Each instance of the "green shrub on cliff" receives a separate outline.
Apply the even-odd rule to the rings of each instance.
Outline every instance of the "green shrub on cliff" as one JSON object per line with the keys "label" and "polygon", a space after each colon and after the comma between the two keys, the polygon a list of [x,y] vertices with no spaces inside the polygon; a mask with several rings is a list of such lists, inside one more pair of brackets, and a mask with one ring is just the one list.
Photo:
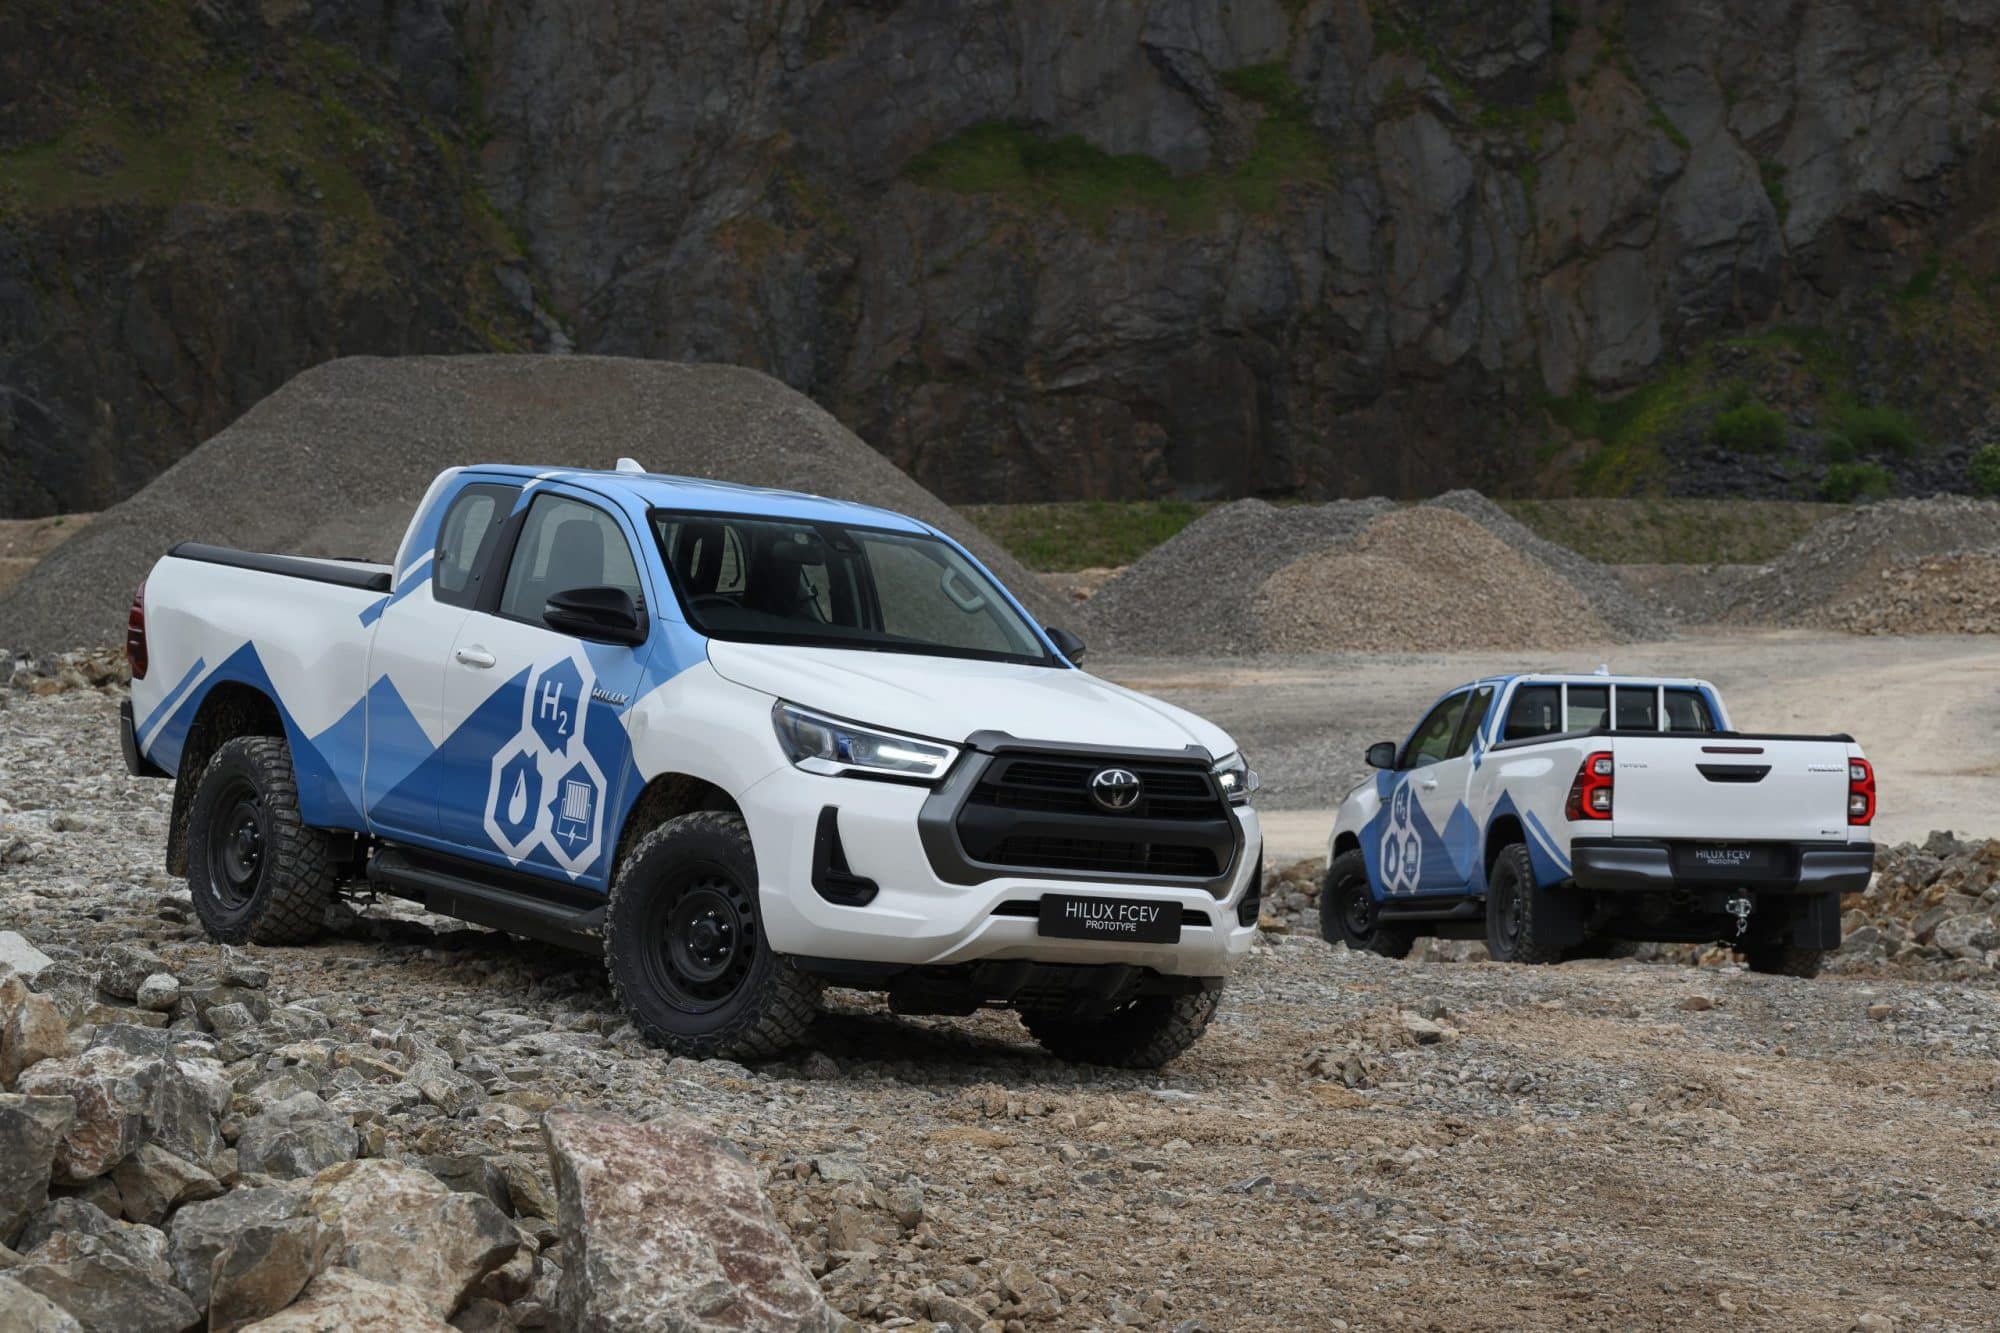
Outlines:
{"label": "green shrub on cliff", "polygon": [[2000,444],[1987,444],[1974,453],[1970,461],[1969,473],[1972,490],[1977,494],[2000,497]]}
{"label": "green shrub on cliff", "polygon": [[1711,426],[1711,437],[1715,443],[1726,449],[1737,452],[1771,453],[1780,449],[1785,441],[1785,421],[1782,413],[1752,400],[1718,414]]}
{"label": "green shrub on cliff", "polygon": [[1821,483],[1820,492],[1823,499],[1840,503],[1866,502],[1886,498],[1894,492],[1894,478],[1882,464],[1872,462],[1837,463],[1828,469]]}

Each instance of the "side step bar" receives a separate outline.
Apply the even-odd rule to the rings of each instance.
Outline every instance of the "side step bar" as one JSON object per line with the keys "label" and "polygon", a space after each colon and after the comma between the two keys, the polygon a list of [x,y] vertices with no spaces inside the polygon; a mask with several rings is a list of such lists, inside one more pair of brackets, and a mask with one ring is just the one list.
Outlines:
{"label": "side step bar", "polygon": [[388,892],[420,902],[430,911],[584,953],[601,952],[606,907],[600,900],[596,906],[560,902],[517,875],[512,886],[501,881],[505,871],[493,871],[476,878],[430,861],[420,863],[402,850],[386,848],[376,852],[369,865],[368,879]]}
{"label": "side step bar", "polygon": [[1377,915],[1380,921],[1450,921],[1483,919],[1485,911],[1483,899],[1456,899],[1443,902],[1413,902],[1406,906],[1399,904],[1384,904]]}

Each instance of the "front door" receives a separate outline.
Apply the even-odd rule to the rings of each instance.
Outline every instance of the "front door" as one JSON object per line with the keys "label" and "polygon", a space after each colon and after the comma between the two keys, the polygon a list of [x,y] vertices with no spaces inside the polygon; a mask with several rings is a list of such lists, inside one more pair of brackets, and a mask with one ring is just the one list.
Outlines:
{"label": "front door", "polygon": [[630,779],[630,746],[624,716],[639,688],[649,648],[586,641],[551,628],[542,617],[550,596],[583,587],[622,587],[641,608],[646,605],[631,534],[615,514],[584,498],[549,487],[534,496],[524,516],[499,593],[463,621],[446,670],[446,709],[464,720],[456,735],[439,800],[441,838],[464,855],[591,887],[606,888],[614,807]]}
{"label": "front door", "polygon": [[1389,796],[1388,815],[1378,855],[1382,887],[1390,894],[1465,894],[1477,851],[1477,829],[1464,802],[1471,773],[1469,751],[1492,700],[1492,686],[1456,691],[1435,705],[1404,744]]}

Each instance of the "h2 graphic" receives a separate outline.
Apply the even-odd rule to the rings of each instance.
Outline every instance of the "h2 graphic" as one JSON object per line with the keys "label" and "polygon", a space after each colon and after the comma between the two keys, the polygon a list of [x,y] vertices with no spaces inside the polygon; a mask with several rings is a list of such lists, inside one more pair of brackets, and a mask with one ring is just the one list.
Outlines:
{"label": "h2 graphic", "polygon": [[494,755],[483,825],[497,847],[518,864],[538,847],[573,878],[582,874],[601,854],[605,777],[583,742],[594,675],[586,657],[574,652],[542,665],[532,673],[524,697],[520,730]]}
{"label": "h2 graphic", "polygon": [[1415,798],[1410,776],[1405,775],[1398,778],[1388,801],[1378,860],[1382,888],[1385,894],[1415,894],[1421,882],[1422,842],[1414,822]]}

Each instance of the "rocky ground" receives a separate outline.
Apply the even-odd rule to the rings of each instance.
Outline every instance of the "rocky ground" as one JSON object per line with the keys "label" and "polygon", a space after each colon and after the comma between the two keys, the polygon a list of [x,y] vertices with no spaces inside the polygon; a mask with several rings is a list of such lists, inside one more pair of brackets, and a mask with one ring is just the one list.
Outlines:
{"label": "rocky ground", "polygon": [[[759,1299],[793,1325],[986,1328],[1740,1325],[1775,1327],[1986,1327],[2000,1302],[2000,1135],[1991,1120],[2000,1005],[1989,980],[1771,979],[1720,966],[1393,963],[1331,949],[1305,933],[1267,935],[1206,1040],[1162,1075],[1110,1073],[1047,1060],[1008,1014],[916,1021],[837,993],[808,1050],[757,1069],[663,1058],[624,1024],[595,964],[379,902],[308,948],[219,950],[193,927],[184,885],[159,869],[168,787],[126,778],[116,757],[110,689],[13,690],[0,724],[0,921],[34,982],[0,981],[11,1018],[0,1052],[0,1131],[15,1136],[0,1171],[0,1222],[13,1227],[0,1308],[69,1328],[32,1300],[68,1302],[86,1328],[178,1327],[207,1303],[218,1328],[305,1294],[266,1329],[309,1327],[328,1310],[399,1309],[404,1327],[604,1326],[599,1302],[639,1298],[615,1281],[640,1219],[699,1200],[769,1249],[765,1280],[716,1288],[715,1250],[670,1246],[681,1301]],[[174,1092],[131,1127],[101,1112],[147,1076]],[[45,1205],[23,1144],[56,1135],[54,1201]],[[1889,887],[1899,901],[1931,893],[1951,866],[1944,856]],[[79,1095],[77,1116],[110,1134],[50,1130],[48,1103]],[[741,1146],[748,1172],[705,1137],[711,1130]]]}

